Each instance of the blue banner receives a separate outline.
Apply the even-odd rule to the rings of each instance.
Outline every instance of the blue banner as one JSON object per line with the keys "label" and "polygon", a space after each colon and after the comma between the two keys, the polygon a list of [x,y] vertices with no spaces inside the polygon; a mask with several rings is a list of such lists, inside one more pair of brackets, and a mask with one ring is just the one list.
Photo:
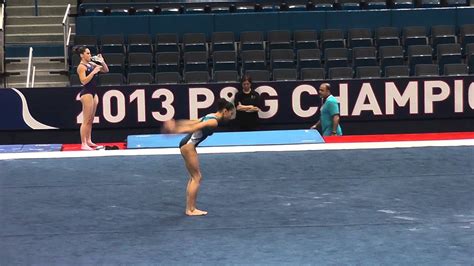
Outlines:
{"label": "blue banner", "polygon": [[[340,101],[341,121],[402,120],[474,117],[474,76],[454,77],[354,80],[330,81],[332,93]],[[94,121],[94,128],[136,128],[159,127],[163,121],[173,118],[178,119],[189,118],[194,119],[215,111],[214,104],[216,99],[222,97],[231,100],[240,88],[238,83],[212,83],[206,84],[157,85],[135,86],[110,86],[98,88],[99,104]],[[77,129],[82,121],[81,106],[78,86],[64,88],[0,89],[0,130]],[[263,124],[313,123],[318,119],[321,100],[316,92],[322,82],[294,81],[296,82],[274,82],[254,83],[253,88],[262,96],[264,105],[259,115]]]}

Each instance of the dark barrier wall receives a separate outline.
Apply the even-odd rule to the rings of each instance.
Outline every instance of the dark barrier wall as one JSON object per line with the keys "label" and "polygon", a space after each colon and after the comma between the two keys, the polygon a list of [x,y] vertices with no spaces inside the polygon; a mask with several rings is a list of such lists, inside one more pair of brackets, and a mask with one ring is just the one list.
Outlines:
{"label": "dark barrier wall", "polygon": [[[451,118],[474,118],[474,75],[464,77],[452,77],[415,79],[411,78],[403,79],[354,80],[342,81],[331,81],[333,93],[340,102],[342,121],[417,120]],[[138,128],[159,127],[161,122],[174,118],[197,118],[213,111],[215,99],[222,97],[232,100],[240,84],[209,84],[187,85],[151,85],[145,86],[103,87],[98,90],[100,102],[95,120],[96,128]],[[69,129],[78,128],[81,121],[81,104],[78,97],[79,88],[37,88],[33,89],[0,89],[0,130],[47,129]],[[300,82],[279,82],[255,83],[254,88],[264,97],[264,105],[259,115],[265,125],[308,123],[316,121],[319,116],[320,99],[317,94],[317,89],[322,82]]]}
{"label": "dark barrier wall", "polygon": [[312,29],[319,30],[327,28],[337,28],[344,29],[362,27],[374,29],[378,27],[385,26],[403,27],[408,26],[425,26],[429,28],[434,25],[461,25],[474,23],[474,7],[460,7],[456,8],[381,10],[319,11],[259,13],[203,14],[162,15],[150,16],[126,16],[122,17],[100,16],[81,16],[76,19],[76,35],[130,34],[145,33],[151,34],[175,32],[179,34],[195,32],[211,33],[217,31],[233,31],[237,33],[244,31],[256,31]]}

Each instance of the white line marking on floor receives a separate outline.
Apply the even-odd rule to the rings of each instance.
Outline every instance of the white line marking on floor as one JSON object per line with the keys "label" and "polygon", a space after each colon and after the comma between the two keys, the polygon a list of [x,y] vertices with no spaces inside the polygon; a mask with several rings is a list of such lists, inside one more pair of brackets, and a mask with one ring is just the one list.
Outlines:
{"label": "white line marking on floor", "polygon": [[[449,140],[427,141],[405,141],[383,142],[340,143],[301,144],[291,145],[243,146],[213,147],[198,147],[198,153],[203,154],[230,153],[270,152],[287,151],[314,151],[337,150],[377,149],[402,148],[429,147],[464,146],[474,146],[474,139],[466,139],[462,140]],[[158,149],[139,149],[117,150],[83,151],[30,152],[20,153],[0,153],[0,160],[26,159],[62,158],[102,157],[111,156],[136,156],[159,155],[171,155],[180,154],[179,148],[160,148]]]}

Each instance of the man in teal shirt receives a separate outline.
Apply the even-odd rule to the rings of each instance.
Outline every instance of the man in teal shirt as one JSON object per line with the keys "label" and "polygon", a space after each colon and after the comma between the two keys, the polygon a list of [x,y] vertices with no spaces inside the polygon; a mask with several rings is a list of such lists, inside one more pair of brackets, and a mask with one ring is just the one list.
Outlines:
{"label": "man in teal shirt", "polygon": [[331,93],[330,89],[330,84],[326,83],[322,83],[318,90],[320,97],[325,101],[321,108],[321,112],[320,119],[316,124],[311,127],[313,129],[318,128],[321,124],[322,132],[322,136],[338,136],[342,135],[342,130],[339,124],[340,119],[339,104],[337,100]]}

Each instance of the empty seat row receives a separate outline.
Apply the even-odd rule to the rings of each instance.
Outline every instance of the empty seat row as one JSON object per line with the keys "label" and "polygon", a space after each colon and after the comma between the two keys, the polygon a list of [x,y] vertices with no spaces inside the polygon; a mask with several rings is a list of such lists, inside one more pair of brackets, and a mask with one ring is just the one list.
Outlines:
{"label": "empty seat row", "polygon": [[106,15],[116,15],[120,16],[133,15],[145,15],[168,14],[174,15],[183,14],[216,13],[259,12],[305,11],[320,10],[330,10],[339,9],[346,10],[369,9],[403,8],[424,7],[424,8],[450,6],[465,6],[469,5],[469,0],[391,0],[387,1],[377,0],[368,0],[364,1],[358,0],[323,0],[315,1],[299,0],[285,1],[278,3],[271,1],[264,2],[260,1],[242,1],[191,3],[174,3],[150,0],[80,0],[80,14],[89,16]]}
{"label": "empty seat row", "polygon": [[[389,78],[395,78],[410,77],[410,70],[408,66],[399,65],[401,66],[390,66],[386,67],[384,75],[378,66],[357,67],[355,73],[351,67],[342,67],[329,69],[328,78],[331,79],[346,79],[357,78],[362,79],[379,78],[383,76]],[[434,77],[440,75],[440,67],[436,64],[420,64],[415,66],[414,76],[419,77]],[[457,76],[468,75],[468,66],[464,64],[448,64],[444,66],[444,75],[449,76]]]}
{"label": "empty seat row", "polygon": [[[301,69],[300,73],[298,74],[295,69],[277,69],[273,71],[273,80],[278,81],[296,80],[298,78],[302,80],[344,79],[350,79],[355,78],[362,79],[379,78],[384,77],[393,78],[410,77],[410,72],[408,66],[393,66],[387,67],[384,76],[379,66],[367,66],[363,67],[357,67],[355,71],[349,67],[338,67],[330,68],[327,72],[322,68],[309,68]],[[439,76],[440,74],[439,66],[435,64],[419,64],[421,65],[416,65],[415,76],[422,77]],[[468,66],[464,64],[449,64],[444,67],[445,76],[457,76],[468,75]],[[257,81],[267,81],[270,72],[265,70],[255,70],[251,72],[253,75],[257,75]]]}
{"label": "empty seat row", "polygon": [[[402,46],[392,46],[380,47],[378,54],[375,47],[357,47],[352,50],[351,57],[347,48],[328,48],[322,59],[320,49],[303,49],[297,51],[296,58],[292,49],[276,49],[271,51],[269,60],[267,60],[264,51],[258,50],[242,51],[240,61],[235,51],[215,51],[209,59],[207,52],[185,52],[182,61],[178,52],[157,53],[154,58],[151,53],[130,53],[127,58],[122,54],[103,54],[111,72],[119,73],[154,72],[206,71],[212,70],[238,70],[242,72],[249,70],[260,70],[288,68],[318,68],[323,67],[327,70],[334,67],[380,66],[383,71],[389,66],[408,64],[413,76],[415,71],[415,65],[439,63],[442,75],[444,71],[444,65],[449,64],[461,63],[464,61],[461,54],[461,48],[459,44],[439,44],[438,55],[433,58],[431,45],[415,45],[409,46],[406,64]],[[474,71],[474,43],[468,45],[468,55],[465,61]],[[80,60],[77,55],[73,57],[71,71],[75,72]]]}
{"label": "empty seat row", "polygon": [[[99,75],[98,84],[102,86],[114,85],[118,86],[127,84],[132,85],[162,84],[178,84],[183,82],[186,83],[207,83],[213,80],[217,82],[239,82],[239,76],[237,71],[217,71],[212,74],[214,74],[212,80],[208,71],[191,71],[189,72],[185,72],[183,76],[177,72],[166,72],[156,73],[154,76],[149,73],[131,73],[126,77],[119,73],[113,73],[101,74]],[[71,86],[81,86],[81,84],[77,74],[70,74],[70,80]]]}
{"label": "empty seat row", "polygon": [[[156,73],[154,77],[149,73],[131,73],[126,77],[119,73],[109,73],[99,75],[99,85],[105,86],[110,85],[118,86],[127,84],[134,85],[161,84],[178,84],[182,82],[186,83],[233,82],[239,82],[239,75],[237,71],[233,70],[213,71],[212,79],[208,71],[196,71],[184,72],[183,77],[177,72],[166,72]],[[264,81],[320,80],[329,79],[350,79],[354,78],[365,79],[378,78],[382,77],[381,69],[377,66],[368,66],[364,67],[357,67],[355,73],[351,67],[340,67],[330,68],[326,76],[324,68],[307,68],[301,69],[300,74],[295,68],[283,69],[276,69],[271,72],[267,70],[249,70],[244,73],[251,76],[255,82]],[[421,77],[440,76],[439,66],[435,64],[421,64],[415,66],[415,76]],[[385,71],[384,77],[393,78],[410,77],[410,72],[408,66],[388,66]],[[444,66],[444,75],[451,76],[468,75],[468,66],[464,64],[448,64]],[[80,86],[81,84],[77,74],[72,74],[70,80],[72,86]]]}
{"label": "empty seat row", "polygon": [[[83,45],[89,47],[93,53],[101,52],[105,53],[116,52],[150,52],[154,49],[158,52],[173,52],[181,50],[186,51],[205,51],[210,50],[214,51],[229,50],[234,50],[238,47],[234,32],[214,32],[211,37],[209,45],[207,39],[204,33],[189,33],[183,34],[181,42],[177,34],[169,33],[157,34],[153,41],[150,35],[146,34],[131,34],[126,38],[122,35],[104,35],[100,37],[100,41],[96,36],[90,35],[76,35],[74,45]],[[242,32],[239,36],[241,50],[248,50],[265,49],[268,40],[268,47],[277,49],[288,48],[293,48],[293,40],[296,49],[305,48],[317,48],[317,35],[316,31],[308,30],[294,31],[294,39],[291,35],[290,31],[271,31],[267,33],[267,38],[265,38],[263,32],[257,31]]]}
{"label": "empty seat row", "polygon": [[153,40],[149,34],[132,34],[127,36],[127,41],[123,35],[102,35],[99,40],[96,36],[82,35],[75,36],[75,45],[84,45],[90,48],[92,53],[100,52],[105,53],[152,52],[206,51],[238,50],[260,50],[287,49],[309,49],[320,48],[323,52],[328,48],[351,48],[373,46],[377,47],[402,45],[406,51],[410,45],[431,45],[435,50],[439,44],[454,43],[460,43],[463,49],[470,43],[474,43],[474,24],[468,24],[460,27],[459,36],[454,26],[446,25],[433,26],[429,35],[426,27],[417,26],[404,28],[402,32],[396,27],[380,27],[375,30],[375,34],[369,29],[348,29],[346,39],[344,31],[337,29],[322,30],[319,34],[314,30],[298,30],[293,32],[282,30],[270,31],[266,33],[259,31],[250,31],[240,33],[238,42],[233,32],[214,32],[209,43],[204,33],[184,33],[180,42],[178,34],[157,34]]}

